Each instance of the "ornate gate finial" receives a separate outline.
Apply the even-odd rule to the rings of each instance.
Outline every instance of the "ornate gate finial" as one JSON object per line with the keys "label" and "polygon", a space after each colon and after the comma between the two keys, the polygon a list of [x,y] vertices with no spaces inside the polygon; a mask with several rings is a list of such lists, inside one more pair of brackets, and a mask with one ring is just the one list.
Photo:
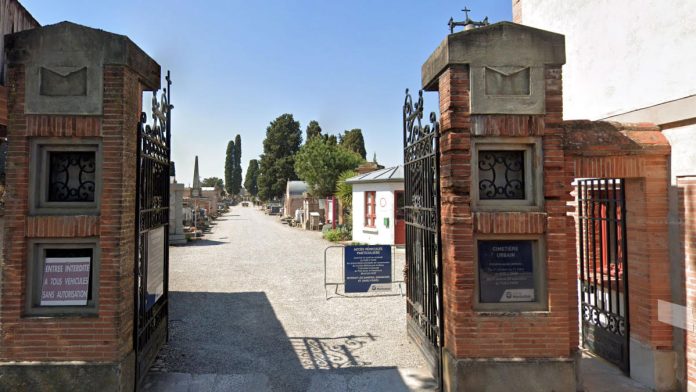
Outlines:
{"label": "ornate gate finial", "polygon": [[464,27],[464,30],[469,30],[474,28],[481,27],[489,25],[488,17],[484,18],[484,20],[479,22],[473,21],[475,20],[470,19],[468,14],[471,10],[466,7],[462,10],[465,14],[465,20],[460,22],[455,22],[453,18],[451,17],[448,23],[450,30],[450,34],[452,34],[455,27],[459,26]]}

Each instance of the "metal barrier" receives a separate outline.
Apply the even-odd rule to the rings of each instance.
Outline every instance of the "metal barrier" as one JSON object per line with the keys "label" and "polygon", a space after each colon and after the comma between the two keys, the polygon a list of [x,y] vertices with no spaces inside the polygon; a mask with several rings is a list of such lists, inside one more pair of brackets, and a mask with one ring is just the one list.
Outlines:
{"label": "metal barrier", "polygon": [[[388,294],[372,294],[368,295],[361,293],[352,295],[348,295],[345,293],[339,293],[338,290],[339,286],[345,286],[345,245],[335,245],[333,246],[328,246],[324,252],[324,277],[325,299],[327,300],[334,297],[329,297],[328,290],[328,286],[334,286],[334,296],[348,298],[382,297],[389,296],[405,296],[402,285],[405,284],[405,280],[395,280],[396,264],[396,246],[391,245],[392,261],[391,263],[392,289],[394,284],[398,284],[398,293]],[[343,278],[343,281],[337,282],[329,281],[327,270],[328,262],[327,256],[329,249],[337,249],[335,248],[341,249],[341,257],[340,274]]]}

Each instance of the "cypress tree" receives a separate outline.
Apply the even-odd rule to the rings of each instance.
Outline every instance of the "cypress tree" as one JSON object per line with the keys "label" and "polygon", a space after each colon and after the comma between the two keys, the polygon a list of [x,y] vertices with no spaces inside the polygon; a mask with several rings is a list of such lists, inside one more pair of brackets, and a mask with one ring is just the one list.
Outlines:
{"label": "cypress tree", "polygon": [[230,195],[233,195],[232,189],[233,177],[235,158],[235,146],[233,141],[229,141],[226,152],[225,167],[225,176],[224,183],[226,192]]}

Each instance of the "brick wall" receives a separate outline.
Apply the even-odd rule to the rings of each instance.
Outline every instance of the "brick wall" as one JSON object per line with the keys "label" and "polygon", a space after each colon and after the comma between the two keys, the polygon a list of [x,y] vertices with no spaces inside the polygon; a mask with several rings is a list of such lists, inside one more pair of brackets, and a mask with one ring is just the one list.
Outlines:
{"label": "brick wall", "polygon": [[[545,71],[547,114],[542,116],[519,116],[477,115],[473,119],[469,112],[469,68],[465,65],[455,65],[449,67],[439,78],[441,122],[441,173],[443,268],[443,296],[445,320],[445,346],[455,357],[538,358],[570,357],[577,346],[577,300],[575,266],[575,244],[565,235],[575,228],[567,215],[571,181],[566,173],[562,139],[562,93],[560,68],[550,67]],[[511,234],[512,236],[543,234],[546,244],[546,274],[548,298],[548,312],[534,312],[516,313],[514,317],[501,313],[473,311],[476,262],[474,258],[475,239],[478,234]],[[471,133],[474,122],[477,136],[543,136],[544,206],[543,212],[473,212],[470,207]]]}
{"label": "brick wall", "polygon": [[[630,334],[632,338],[654,349],[672,349],[672,326],[658,321],[657,300],[671,301],[668,244],[668,197],[669,175],[668,166],[669,150],[666,139],[652,140],[645,136],[659,135],[659,131],[646,124],[643,131],[617,132],[636,142],[634,150],[626,151],[614,146],[607,146],[601,139],[587,140],[583,149],[577,149],[567,154],[566,168],[568,178],[626,178],[627,238],[627,250],[629,293],[629,314]],[[598,144],[601,148],[593,148],[592,143]],[[593,124],[585,124],[591,129]],[[604,136],[611,137],[611,133]]]}
{"label": "brick wall", "polygon": [[[9,70],[9,107],[7,189],[5,220],[5,256],[2,280],[3,291],[0,315],[0,361],[60,361],[73,360],[118,361],[132,350],[133,306],[134,218],[136,127],[140,112],[142,87],[136,74],[124,66],[104,66],[104,88],[103,117],[24,115],[24,66],[11,66]],[[71,237],[99,238],[98,244],[101,250],[101,262],[99,274],[99,302],[98,317],[24,317],[27,254],[28,239]],[[28,216],[28,194],[30,143],[33,136],[65,138],[66,142],[78,137],[99,137],[103,143],[103,188],[100,214],[96,216]]]}
{"label": "brick wall", "polygon": [[522,0],[512,0],[512,10],[513,22],[516,23],[523,23],[522,20]]}
{"label": "brick wall", "polygon": [[[679,214],[680,220],[680,225],[682,229],[681,236],[682,240],[680,245],[684,251],[686,298],[686,303],[687,309],[693,309],[696,305],[696,177],[682,177],[677,179],[677,183],[679,199],[678,204],[680,208]],[[693,330],[693,317],[687,316],[687,326],[692,327],[686,331],[686,375],[688,382],[692,384],[696,383],[696,331]]]}

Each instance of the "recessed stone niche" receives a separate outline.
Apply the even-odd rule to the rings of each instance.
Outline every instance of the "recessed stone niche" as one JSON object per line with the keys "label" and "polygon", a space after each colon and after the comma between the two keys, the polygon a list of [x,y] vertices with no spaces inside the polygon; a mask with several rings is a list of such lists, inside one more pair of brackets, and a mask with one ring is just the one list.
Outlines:
{"label": "recessed stone niche", "polygon": [[40,67],[40,95],[45,96],[58,97],[87,96],[87,67]]}

